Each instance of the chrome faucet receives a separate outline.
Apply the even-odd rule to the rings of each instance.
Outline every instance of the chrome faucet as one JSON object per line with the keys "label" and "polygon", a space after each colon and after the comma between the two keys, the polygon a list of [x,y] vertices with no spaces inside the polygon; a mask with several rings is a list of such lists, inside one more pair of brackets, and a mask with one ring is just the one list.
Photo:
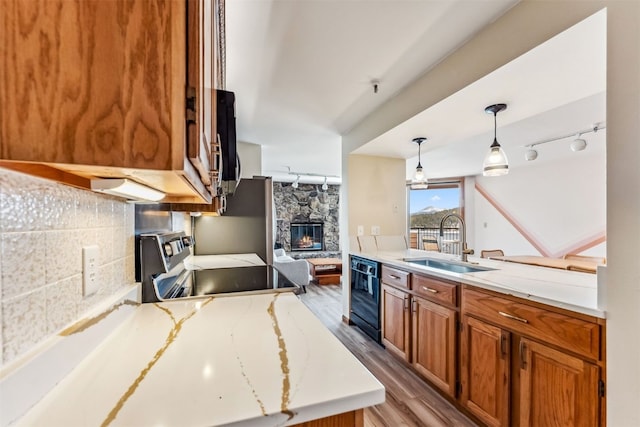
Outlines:
{"label": "chrome faucet", "polygon": [[461,256],[461,262],[467,262],[467,255],[474,255],[474,249],[467,249],[466,234],[466,227],[465,223],[463,219],[459,214],[451,213],[446,215],[441,219],[439,230],[439,235],[442,241],[444,235],[443,231],[444,223],[449,217],[454,217],[458,219],[461,225],[462,230],[461,243],[462,241]]}

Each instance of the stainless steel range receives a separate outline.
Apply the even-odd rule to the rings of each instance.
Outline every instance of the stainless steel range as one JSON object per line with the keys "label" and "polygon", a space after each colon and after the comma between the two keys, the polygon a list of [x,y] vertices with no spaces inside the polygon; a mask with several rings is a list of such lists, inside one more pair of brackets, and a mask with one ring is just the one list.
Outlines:
{"label": "stainless steel range", "polygon": [[140,263],[142,287],[142,303],[157,302],[170,299],[224,294],[249,293],[282,292],[292,291],[297,294],[302,288],[289,280],[275,268],[269,265],[257,265],[238,267],[202,269],[192,270],[187,268],[184,262],[190,255],[194,243],[192,238],[183,232],[140,234]]}

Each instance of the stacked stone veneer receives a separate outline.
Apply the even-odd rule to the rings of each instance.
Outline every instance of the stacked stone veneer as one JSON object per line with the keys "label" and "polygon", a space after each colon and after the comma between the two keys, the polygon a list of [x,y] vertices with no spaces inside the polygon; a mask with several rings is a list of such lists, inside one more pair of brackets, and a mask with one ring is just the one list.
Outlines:
{"label": "stacked stone veneer", "polygon": [[[321,185],[311,184],[299,184],[298,188],[293,188],[291,183],[274,182],[273,187],[277,229],[274,238],[275,242],[280,244],[288,254],[295,258],[324,257],[340,257],[339,237],[339,200],[340,186],[334,185],[329,185],[327,190],[322,190]],[[305,223],[307,222],[322,222],[324,226],[324,251],[297,251],[291,252],[291,246],[290,223]]]}

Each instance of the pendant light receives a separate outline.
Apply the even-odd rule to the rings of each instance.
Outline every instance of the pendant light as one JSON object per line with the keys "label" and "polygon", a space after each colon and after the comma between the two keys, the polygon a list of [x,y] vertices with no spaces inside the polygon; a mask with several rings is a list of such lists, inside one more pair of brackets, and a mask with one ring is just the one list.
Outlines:
{"label": "pendant light", "polygon": [[499,176],[508,174],[509,169],[507,155],[501,147],[497,140],[496,134],[497,130],[497,113],[506,109],[508,105],[504,104],[494,104],[485,108],[485,112],[494,115],[494,140],[490,147],[490,151],[486,156],[483,163],[483,176]]}
{"label": "pendant light", "polygon": [[412,187],[416,189],[416,186],[420,186],[420,188],[427,188],[428,185],[424,175],[423,168],[421,164],[421,144],[428,138],[422,137],[418,137],[411,140],[415,143],[418,144],[419,158],[418,164],[416,170],[414,177],[412,181]]}

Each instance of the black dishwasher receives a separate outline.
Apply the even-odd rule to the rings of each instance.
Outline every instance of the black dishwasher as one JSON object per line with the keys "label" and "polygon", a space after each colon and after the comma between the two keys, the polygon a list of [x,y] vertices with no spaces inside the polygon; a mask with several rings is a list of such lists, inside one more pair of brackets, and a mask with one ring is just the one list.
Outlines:
{"label": "black dishwasher", "polygon": [[378,343],[381,343],[380,304],[380,263],[368,259],[355,256],[351,256],[350,265],[350,281],[351,285],[350,308],[350,321]]}

